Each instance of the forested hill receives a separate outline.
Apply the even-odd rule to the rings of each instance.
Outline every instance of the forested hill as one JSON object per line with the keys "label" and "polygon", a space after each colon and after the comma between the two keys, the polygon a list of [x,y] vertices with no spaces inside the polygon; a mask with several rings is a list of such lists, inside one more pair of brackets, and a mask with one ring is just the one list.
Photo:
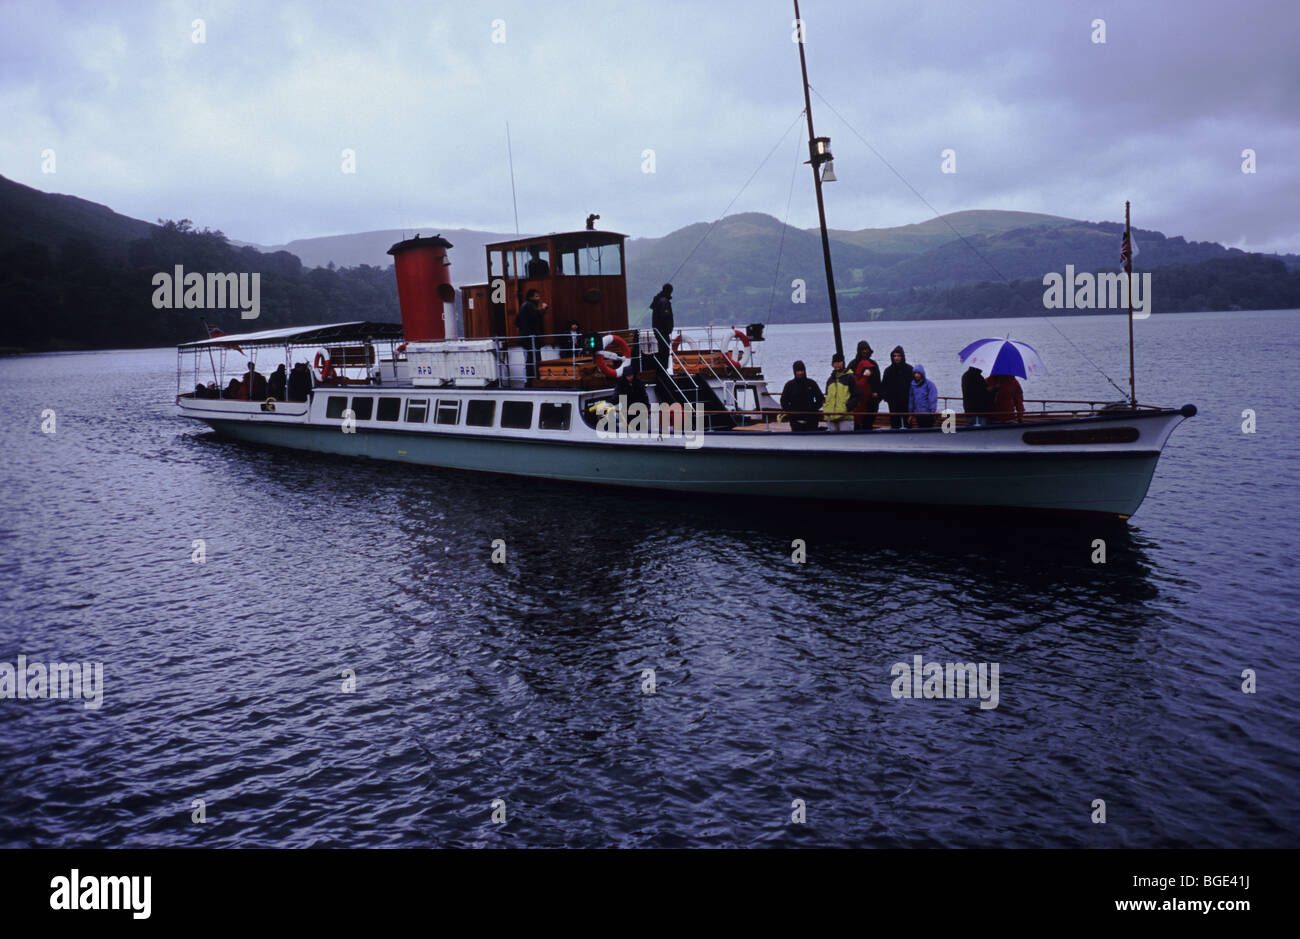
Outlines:
{"label": "forested hill", "polygon": [[[233,244],[222,234],[185,221],[151,224],[73,196],[46,193],[0,178],[0,349],[29,350],[159,346],[202,337],[198,310],[155,309],[153,276],[181,265],[186,272],[255,272],[261,274],[261,313],[255,321],[241,320],[238,310],[206,311],[208,322],[230,332],[352,319],[399,321],[395,280],[382,247],[404,233],[374,232],[294,242],[308,255],[335,266],[307,268],[294,253]],[[1042,315],[1042,275],[1073,265],[1076,271],[1116,271],[1122,225],[1016,212],[970,211],[899,228],[833,231],[832,250],[842,319],[853,320]],[[629,311],[633,325],[647,321],[649,302],[665,279],[674,281],[678,324],[825,321],[828,317],[819,233],[789,227],[767,214],[747,213],[682,228],[660,238],[630,238],[627,247]],[[1300,307],[1300,256],[1264,256],[1135,228],[1136,270],[1153,272],[1154,312]],[[510,237],[507,233],[467,232],[451,253],[456,284],[482,281],[482,243]]]}
{"label": "forested hill", "polygon": [[[0,177],[0,348],[14,351],[167,346],[205,336],[198,317],[231,333],[340,320],[399,321],[396,286],[391,269],[365,265],[343,270],[305,269],[296,256],[284,251],[268,253],[232,246],[222,232],[194,228],[190,220],[151,224],[120,216],[105,207],[71,197],[40,193]],[[173,271],[178,264],[187,272],[260,273],[260,311],[256,320],[241,320],[240,310],[155,309],[153,275]]]}
{"label": "forested hill", "polygon": [[[987,231],[961,222],[964,215],[1000,216],[1005,213],[962,213],[948,218],[961,237],[946,226],[948,240],[898,238],[899,228],[843,234],[830,245],[842,319],[958,318],[1043,313],[1019,302],[1001,314],[989,312],[991,300],[1010,296],[1004,281],[1019,281],[1018,294],[1041,300],[1043,275],[1053,271],[1118,271],[1122,224],[1035,216],[1023,227]],[[678,320],[693,324],[730,321],[811,322],[827,320],[827,297],[819,234],[785,227],[768,215],[748,214],[728,217],[700,244],[708,225],[690,226],[659,239],[638,239],[629,243],[629,292],[634,319],[643,315],[660,283],[672,276]],[[1270,257],[1134,228],[1138,251],[1134,269],[1153,272],[1158,312],[1260,308],[1261,297],[1275,297],[1285,308],[1300,306],[1294,275],[1300,266],[1297,255]],[[1251,284],[1231,274],[1246,270],[1263,281]],[[795,297],[794,281],[804,283],[803,303]]]}

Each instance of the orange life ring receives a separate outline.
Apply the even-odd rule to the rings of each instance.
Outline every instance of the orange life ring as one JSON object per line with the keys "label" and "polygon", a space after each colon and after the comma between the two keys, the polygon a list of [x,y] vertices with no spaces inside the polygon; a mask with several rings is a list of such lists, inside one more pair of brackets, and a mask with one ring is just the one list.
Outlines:
{"label": "orange life ring", "polygon": [[[595,354],[595,363],[600,371],[608,377],[617,377],[618,371],[607,363],[605,353],[603,349]],[[620,336],[616,334],[610,334],[611,344],[618,346],[621,350],[619,356],[624,362],[631,357],[631,351],[629,344]]]}
{"label": "orange life ring", "polygon": [[[732,338],[728,343],[728,348],[723,348],[722,353],[731,366],[740,371],[743,367],[744,350],[751,348],[751,339],[745,332],[739,329],[734,329]],[[735,339],[739,339],[741,344],[741,348],[739,359],[732,356],[729,351],[730,341]]]}
{"label": "orange life ring", "polygon": [[325,381],[337,377],[330,359],[326,357],[324,351],[318,351],[314,359],[314,364],[317,371],[320,375],[320,380]]}

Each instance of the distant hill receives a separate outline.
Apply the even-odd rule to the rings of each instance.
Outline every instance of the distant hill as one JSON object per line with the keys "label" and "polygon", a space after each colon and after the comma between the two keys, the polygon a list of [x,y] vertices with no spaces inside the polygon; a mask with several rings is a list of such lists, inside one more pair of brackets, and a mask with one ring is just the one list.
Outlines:
{"label": "distant hill", "polygon": [[[231,245],[222,233],[197,229],[187,220],[156,225],[122,216],[103,206],[70,196],[43,193],[0,177],[0,345],[9,350],[46,350],[159,346],[204,336],[199,316],[229,333],[347,319],[398,320],[396,288],[391,270],[366,265],[341,271],[303,268],[297,256],[281,251],[267,253]],[[153,277],[180,264],[187,273],[243,272],[260,274],[260,310],[256,321],[243,320],[237,308],[211,310],[155,308]]]}
{"label": "distant hill", "polygon": [[[991,234],[971,234],[963,240],[952,239],[873,273],[872,286],[881,289],[900,289],[914,287],[943,287],[987,280],[1040,278],[1047,271],[1063,271],[1067,263],[1079,270],[1113,270],[1118,264],[1123,225],[1117,222],[1092,222],[1064,220],[1062,224],[1011,229]],[[1160,232],[1135,228],[1132,236],[1140,251],[1134,263],[1146,270],[1171,264],[1185,264],[1234,255],[1240,256],[1246,253],[1211,242],[1188,242],[1181,237],[1167,238]]]}
{"label": "distant hill", "polygon": [[0,176],[0,250],[25,241],[43,244],[51,248],[60,247],[70,236],[85,239],[96,244],[104,255],[124,260],[127,246],[132,240],[149,237],[158,226],[113,212],[106,206],[73,196],[43,192]]}
{"label": "distant hill", "polygon": [[[399,316],[388,248],[413,232],[386,230],[304,239],[260,250],[187,222],[154,225],[73,196],[47,193],[0,178],[0,346],[34,349],[166,344],[196,335],[195,311],[153,310],[151,275],[181,262],[190,271],[256,271],[264,275],[261,328],[345,319],[396,321]],[[1041,278],[1049,271],[1116,271],[1122,225],[1031,213],[979,210],[893,228],[834,231],[831,242],[841,313],[846,319],[912,319],[1041,314]],[[742,213],[711,223],[695,223],[658,238],[630,238],[627,244],[629,314],[633,326],[647,321],[649,302],[665,280],[673,280],[678,324],[825,321],[828,307],[819,233],[787,226],[769,214]],[[1300,256],[1267,256],[1138,229],[1135,270],[1157,272],[1155,311],[1300,308]],[[431,226],[419,230],[452,240],[453,279],[457,285],[485,282],[484,244],[512,239],[512,234]],[[251,324],[215,313],[208,321],[230,332],[246,330]]]}
{"label": "distant hill", "polygon": [[393,260],[386,252],[393,244],[411,237],[417,231],[424,235],[440,234],[454,245],[449,253],[452,259],[456,282],[466,284],[486,282],[485,248],[487,244],[515,238],[515,234],[425,226],[414,230],[384,230],[300,239],[278,246],[248,245],[260,251],[287,251],[299,257],[305,267],[352,267],[365,264],[381,267],[390,266]]}
{"label": "distant hill", "polygon": [[[973,209],[894,228],[831,230],[832,254],[841,301],[852,305],[855,297],[915,289],[946,288],[1001,279],[1031,280],[1072,263],[1077,270],[1113,270],[1118,262],[1119,222],[1094,222],[1036,213]],[[650,301],[665,280],[673,278],[678,321],[691,324],[724,321],[803,321],[825,317],[826,301],[819,232],[789,227],[766,213],[742,213],[719,220],[701,245],[710,223],[695,223],[658,238],[630,238],[627,244],[629,311],[633,323],[644,322]],[[296,253],[306,266],[388,265],[387,247],[411,233],[399,230],[379,231],[296,240],[278,248]],[[1140,251],[1137,264],[1143,269],[1187,264],[1244,254],[1215,243],[1191,241],[1137,228],[1134,235]],[[485,282],[484,244],[511,239],[514,234],[427,226],[419,231],[442,234],[453,242],[453,274],[456,284]],[[792,280],[805,283],[806,303],[791,302]],[[1292,267],[1300,266],[1300,257],[1288,254],[1281,259]]]}
{"label": "distant hill", "polygon": [[889,228],[868,228],[854,231],[831,229],[829,233],[832,238],[885,254],[914,255],[956,240],[954,230],[963,237],[998,234],[1016,229],[1033,228],[1054,228],[1077,223],[1074,219],[1029,212],[989,210],[968,210],[937,217],[924,222]]}

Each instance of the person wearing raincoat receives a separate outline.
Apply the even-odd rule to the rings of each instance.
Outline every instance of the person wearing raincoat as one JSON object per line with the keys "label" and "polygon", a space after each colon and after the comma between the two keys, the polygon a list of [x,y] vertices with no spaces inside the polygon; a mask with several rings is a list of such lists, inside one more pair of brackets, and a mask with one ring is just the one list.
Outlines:
{"label": "person wearing raincoat", "polygon": [[964,412],[969,426],[982,426],[988,424],[988,412],[992,411],[992,395],[988,388],[981,369],[971,365],[962,376],[961,382]]}
{"label": "person wearing raincoat", "polygon": [[858,401],[858,389],[853,374],[845,367],[844,358],[841,353],[836,353],[832,360],[832,371],[826,383],[825,399],[822,408],[829,432],[854,430],[854,411]]}
{"label": "person wearing raincoat", "polygon": [[908,408],[913,369],[906,361],[903,347],[899,345],[891,351],[891,364],[886,367],[882,377],[882,385],[881,394],[889,408],[891,429],[902,429],[906,424],[905,413]]}
{"label": "person wearing raincoat", "polygon": [[914,415],[916,428],[930,428],[934,426],[938,402],[937,388],[934,382],[927,378],[924,366],[917,365],[913,367],[913,378],[909,391],[908,411]]}
{"label": "person wearing raincoat", "polygon": [[998,374],[990,376],[987,380],[987,387],[992,397],[991,415],[990,420],[995,423],[1023,422],[1024,412],[1023,389],[1014,375]]}
{"label": "person wearing raincoat", "polygon": [[856,357],[849,364],[849,369],[854,375],[858,393],[858,400],[854,411],[856,430],[869,430],[873,428],[881,399],[881,378],[879,365],[871,358],[873,351],[869,343],[864,340],[858,343]]}

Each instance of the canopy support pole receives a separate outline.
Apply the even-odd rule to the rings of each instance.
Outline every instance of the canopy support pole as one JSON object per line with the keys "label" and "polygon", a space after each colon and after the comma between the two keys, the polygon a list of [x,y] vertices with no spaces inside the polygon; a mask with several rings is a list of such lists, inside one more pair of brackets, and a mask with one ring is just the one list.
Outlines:
{"label": "canopy support pole", "polygon": [[1125,265],[1127,280],[1128,312],[1128,329],[1130,372],[1130,403],[1133,410],[1137,410],[1137,403],[1135,389],[1135,369],[1133,313],[1132,274],[1132,247],[1130,217],[1130,203],[1126,199],[1125,244],[1126,248]]}
{"label": "canopy support pole", "polygon": [[[214,383],[217,387],[219,396],[221,395],[220,378],[217,372],[212,352],[212,348],[209,344],[207,348],[214,377]],[[206,318],[200,317],[201,324],[203,325],[206,337],[210,339],[211,335],[205,319]]]}

